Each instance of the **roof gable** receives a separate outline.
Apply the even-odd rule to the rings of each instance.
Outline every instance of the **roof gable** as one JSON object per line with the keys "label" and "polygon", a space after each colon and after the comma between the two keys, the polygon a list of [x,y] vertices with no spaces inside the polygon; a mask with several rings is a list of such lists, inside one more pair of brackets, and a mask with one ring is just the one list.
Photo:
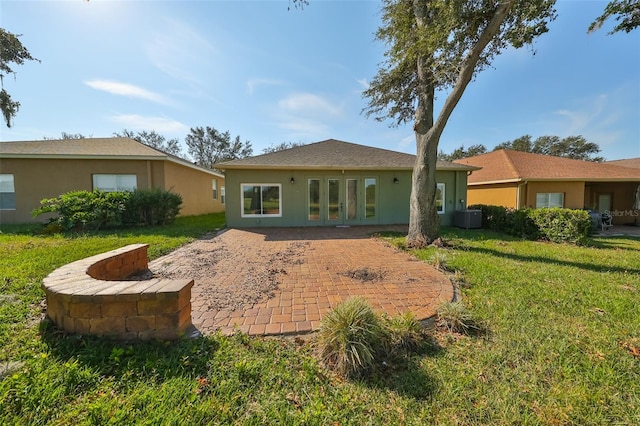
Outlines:
{"label": "roof gable", "polygon": [[487,183],[512,182],[532,180],[579,181],[592,181],[635,180],[640,181],[640,171],[630,168],[607,163],[599,163],[565,158],[505,149],[502,149],[484,154],[454,161],[457,163],[478,166],[483,168],[470,175],[468,180],[470,184]]}
{"label": "roof gable", "polygon": [[[224,170],[231,169],[326,169],[349,170],[384,170],[413,169],[416,159],[414,155],[341,141],[333,139],[329,139],[276,152],[249,157],[216,164],[215,168]],[[474,168],[459,164],[438,161],[437,170],[473,170]]]}

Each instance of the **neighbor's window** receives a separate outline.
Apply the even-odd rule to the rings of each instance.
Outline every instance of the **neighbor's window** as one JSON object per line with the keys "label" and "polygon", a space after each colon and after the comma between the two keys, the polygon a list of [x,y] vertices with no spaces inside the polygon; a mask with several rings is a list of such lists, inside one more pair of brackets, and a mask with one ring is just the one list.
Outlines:
{"label": "neighbor's window", "polygon": [[558,207],[562,208],[564,205],[564,193],[536,193],[536,208],[549,208]]}
{"label": "neighbor's window", "polygon": [[218,190],[217,179],[213,179],[212,182],[212,196],[214,200],[218,198]]}
{"label": "neighbor's window", "polygon": [[134,191],[137,187],[137,176],[133,174],[93,174],[93,189],[107,192],[126,191]]}
{"label": "neighbor's window", "polygon": [[0,210],[15,210],[15,198],[14,175],[12,174],[0,174]]}
{"label": "neighbor's window", "polygon": [[225,204],[226,193],[225,192],[225,186],[221,186],[220,191],[221,200],[221,204]]}
{"label": "neighbor's window", "polygon": [[241,184],[241,188],[243,201],[243,206],[242,217],[278,217],[282,216],[281,184]]}
{"label": "neighbor's window", "polygon": [[443,183],[437,183],[436,196],[436,200],[435,198],[437,213],[440,214],[444,214],[445,212],[445,184]]}
{"label": "neighbor's window", "polygon": [[376,216],[376,190],[377,182],[376,178],[365,178],[365,219],[374,219]]}

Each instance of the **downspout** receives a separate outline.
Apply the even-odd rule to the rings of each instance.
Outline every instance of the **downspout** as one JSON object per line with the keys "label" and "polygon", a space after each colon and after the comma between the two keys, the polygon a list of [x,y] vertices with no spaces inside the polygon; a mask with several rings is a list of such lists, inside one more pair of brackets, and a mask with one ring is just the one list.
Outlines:
{"label": "downspout", "polygon": [[524,197],[525,201],[526,199],[526,190],[528,182],[524,181],[518,185],[516,204],[516,209],[518,209],[523,208],[522,201],[522,195],[523,187],[525,192]]}
{"label": "downspout", "polygon": [[147,178],[148,188],[146,189],[151,189],[153,188],[152,173],[151,160],[147,160]]}

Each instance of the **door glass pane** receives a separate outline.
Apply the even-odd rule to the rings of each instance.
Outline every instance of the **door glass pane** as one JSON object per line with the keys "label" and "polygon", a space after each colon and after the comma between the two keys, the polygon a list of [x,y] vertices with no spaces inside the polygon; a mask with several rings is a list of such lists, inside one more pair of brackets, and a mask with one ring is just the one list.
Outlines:
{"label": "door glass pane", "polygon": [[328,179],[328,220],[340,220],[339,193],[339,179]]}
{"label": "door glass pane", "polygon": [[365,181],[365,219],[372,219],[376,217],[376,183],[377,183],[375,178],[366,178]]}
{"label": "door glass pane", "polygon": [[308,220],[315,221],[320,219],[320,196],[319,192],[320,188],[320,179],[308,179]]}
{"label": "door glass pane", "polygon": [[347,195],[346,201],[347,207],[347,220],[357,220],[357,185],[358,181],[355,179],[346,179]]}

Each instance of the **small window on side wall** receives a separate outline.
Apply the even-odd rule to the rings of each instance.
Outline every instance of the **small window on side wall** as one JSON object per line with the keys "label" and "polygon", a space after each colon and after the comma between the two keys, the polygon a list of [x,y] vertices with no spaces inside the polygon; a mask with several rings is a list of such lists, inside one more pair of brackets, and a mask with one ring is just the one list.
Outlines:
{"label": "small window on side wall", "polygon": [[444,214],[445,212],[445,184],[443,183],[437,183],[436,194],[435,200],[436,204],[437,213],[440,214]]}
{"label": "small window on side wall", "polygon": [[213,179],[212,182],[212,197],[215,201],[218,197],[218,192],[217,179]]}
{"label": "small window on side wall", "polygon": [[536,208],[552,208],[557,207],[562,208],[564,205],[564,193],[536,193]]}
{"label": "small window on side wall", "polygon": [[100,190],[106,192],[122,192],[133,191],[137,189],[137,176],[134,174],[93,174],[93,190]]}
{"label": "small window on side wall", "polygon": [[14,174],[0,174],[0,210],[15,210],[16,206],[15,201],[15,197]]}
{"label": "small window on side wall", "polygon": [[225,186],[221,186],[220,190],[221,204],[225,204],[226,193],[225,192]]}

